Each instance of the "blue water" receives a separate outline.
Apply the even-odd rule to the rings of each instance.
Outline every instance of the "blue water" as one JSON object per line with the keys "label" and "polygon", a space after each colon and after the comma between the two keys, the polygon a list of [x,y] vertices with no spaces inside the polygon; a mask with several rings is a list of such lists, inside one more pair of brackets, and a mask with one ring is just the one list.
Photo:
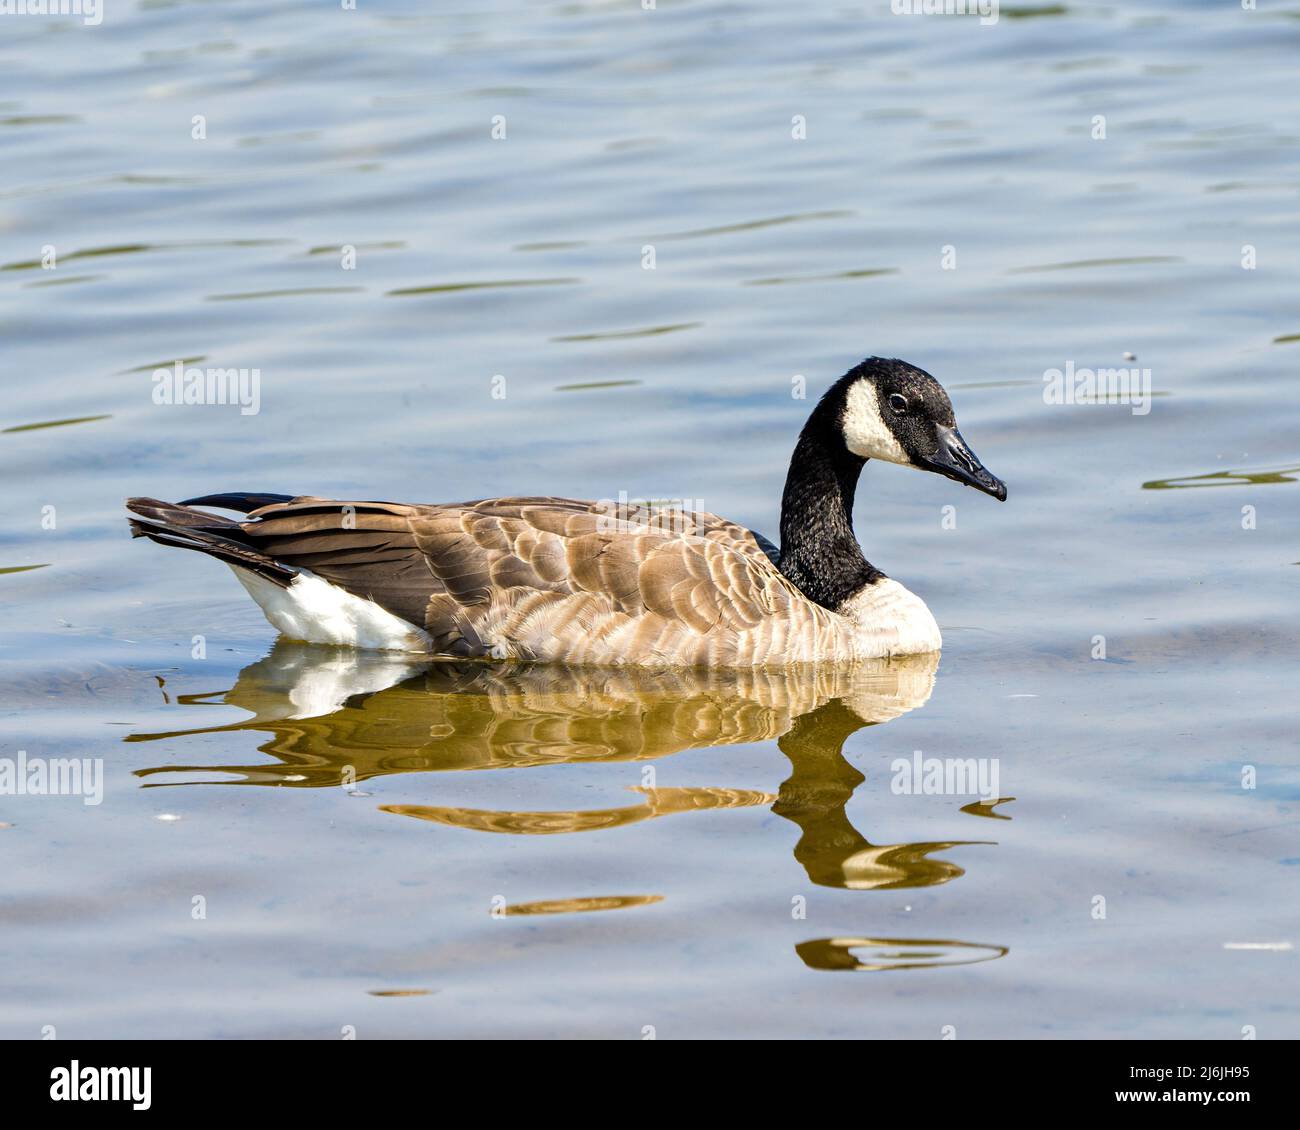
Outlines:
{"label": "blue water", "polygon": [[[547,1035],[656,1036],[1112,1036],[1224,1038],[1300,1036],[1295,947],[1300,784],[1294,703],[1300,503],[1296,58],[1300,9],[1197,4],[1003,6],[998,20],[892,15],[887,2],[812,8],[770,3],[380,5],[108,3],[99,27],[68,17],[0,16],[0,571],[0,626],[0,758],[102,758],[105,798],[0,796],[0,960],[8,973],[0,1036],[133,1036]],[[773,535],[788,456],[813,396],[869,353],[909,358],[946,384],[966,438],[1011,491],[1005,506],[944,480],[871,464],[859,492],[856,527],[871,560],[927,599],[947,638],[933,688],[891,699],[896,718],[844,735],[806,687],[443,686],[368,662],[270,651],[275,634],[219,564],[127,538],[121,499],[248,490],[434,502],[518,492],[689,500]],[[898,795],[890,763],[913,755],[998,760],[1003,819],[962,810],[975,797]],[[259,370],[260,409],[155,404],[153,369],[175,360]],[[1046,402],[1043,373],[1068,366],[1150,369],[1150,407]],[[774,735],[803,712],[814,737],[791,758]],[[818,882],[827,868],[868,876],[857,889]],[[879,863],[874,845],[926,846]],[[322,685],[370,695],[336,706]]]}

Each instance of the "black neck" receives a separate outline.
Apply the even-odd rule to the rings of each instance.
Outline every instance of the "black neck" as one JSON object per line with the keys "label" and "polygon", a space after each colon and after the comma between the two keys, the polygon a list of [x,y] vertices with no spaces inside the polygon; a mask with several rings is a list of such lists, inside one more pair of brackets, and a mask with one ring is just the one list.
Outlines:
{"label": "black neck", "polygon": [[780,571],[812,601],[833,611],[858,590],[884,576],[864,558],[852,528],[852,510],[857,482],[866,460],[848,451],[839,432],[837,415],[825,401],[815,411],[802,432],[791,461],[782,501]]}

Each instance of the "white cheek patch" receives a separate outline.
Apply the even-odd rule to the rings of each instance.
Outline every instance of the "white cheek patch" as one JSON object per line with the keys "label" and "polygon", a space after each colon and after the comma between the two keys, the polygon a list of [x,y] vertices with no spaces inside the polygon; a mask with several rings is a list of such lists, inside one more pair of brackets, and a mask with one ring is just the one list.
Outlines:
{"label": "white cheek patch", "polygon": [[882,415],[876,389],[868,380],[859,380],[852,385],[848,391],[843,419],[843,429],[846,445],[851,452],[865,458],[881,460],[903,465],[912,465],[911,460],[893,434]]}

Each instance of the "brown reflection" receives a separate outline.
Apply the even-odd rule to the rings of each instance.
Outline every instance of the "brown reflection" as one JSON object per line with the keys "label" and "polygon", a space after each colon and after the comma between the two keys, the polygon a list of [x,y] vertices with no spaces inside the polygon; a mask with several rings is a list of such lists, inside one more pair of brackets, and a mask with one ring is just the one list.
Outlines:
{"label": "brown reflection", "polygon": [[837,937],[807,941],[796,945],[796,952],[809,968],[830,971],[875,971],[928,968],[973,964],[997,959],[1009,952],[1008,947],[948,940],[847,937]]}
{"label": "brown reflection", "polygon": [[546,915],[600,911],[629,908],[650,905],[663,901],[663,895],[634,895],[630,896],[602,896],[538,901],[506,905],[504,915],[511,916]]}
{"label": "brown reflection", "polygon": [[521,767],[569,762],[647,760],[688,749],[776,740],[794,770],[775,796],[762,791],[719,787],[637,788],[641,803],[587,810],[519,811],[416,804],[382,805],[380,811],[465,830],[521,835],[553,835],[603,831],[685,812],[766,806],[801,829],[794,855],[816,885],[858,890],[936,886],[965,874],[961,867],[934,854],[983,840],[874,845],[849,822],[845,807],[864,778],[842,755],[845,739],[864,726],[881,723],[925,703],[931,693],[938,656],[929,655],[843,668],[774,671],[604,670],[474,663],[441,663],[281,643],[265,658],[244,669],[228,693],[178,696],[181,708],[220,701],[250,711],[251,718],[224,726],[130,735],[128,742],[151,742],[189,735],[252,731],[269,735],[259,749],[276,760],[260,764],[169,764],[135,771],[151,786],[193,782],[154,781],[170,774],[219,773],[234,779],[206,783],[315,787],[346,785],[384,774]]}
{"label": "brown reflection", "polygon": [[531,811],[497,811],[462,808],[412,805],[383,805],[380,811],[406,816],[459,828],[518,835],[551,835],[604,830],[629,825],[649,818],[652,814],[648,807],[639,805],[617,809],[543,812]]}
{"label": "brown reflection", "polygon": [[[259,764],[166,764],[136,770],[149,787],[192,783],[196,772],[219,776],[199,783],[299,787],[341,786],[388,774],[529,767],[573,762],[651,760],[689,749],[775,741],[792,766],[777,795],[750,789],[702,786],[635,788],[640,803],[579,811],[510,811],[416,804],[382,805],[379,811],[460,829],[518,835],[553,835],[607,830],[681,813],[767,806],[800,829],[794,855],[813,883],[843,890],[886,890],[941,885],[964,874],[963,868],[935,854],[988,841],[953,841],[874,845],[849,822],[845,807],[865,777],[843,757],[844,741],[863,727],[883,723],[926,703],[933,688],[938,655],[908,657],[849,667],[735,671],[583,669],[482,663],[449,663],[280,642],[265,658],[245,668],[229,691],[177,696],[176,708],[234,706],[251,716],[227,725],[134,734],[123,739],[134,744],[241,731],[266,735],[258,749],[270,759]],[[829,970],[907,969],[993,960],[1007,949],[963,942],[845,936],[805,941],[795,948],[807,966]],[[508,916],[562,914],[649,905],[662,895],[628,895],[549,900],[507,906]],[[992,809],[1010,798],[967,805],[962,811],[1005,820]],[[378,995],[402,995],[420,990],[373,990]]]}
{"label": "brown reflection", "polygon": [[1011,816],[994,811],[997,806],[1014,801],[1015,797],[1001,797],[990,801],[975,801],[961,807],[961,812],[986,818],[1009,821]]}
{"label": "brown reflection", "polygon": [[782,785],[772,811],[798,825],[802,834],[793,852],[813,883],[836,888],[862,890],[934,886],[961,876],[965,870],[949,861],[928,858],[935,852],[987,841],[958,841],[873,845],[855,829],[846,815],[846,804],[865,777],[842,756],[845,739],[862,727],[863,719],[841,701],[835,701],[795,720],[790,731],[777,742],[792,763],[793,773]]}
{"label": "brown reflection", "polygon": [[547,812],[529,811],[524,812],[479,810],[463,808],[413,805],[381,805],[380,811],[409,816],[451,826],[481,831],[515,834],[563,834],[619,827],[674,813],[712,809],[765,806],[776,800],[774,795],[751,790],[704,787],[680,787],[656,789],[635,788],[647,797],[647,803],[615,809]]}
{"label": "brown reflection", "polygon": [[[244,669],[228,692],[179,696],[181,708],[222,703],[248,711],[253,717],[228,725],[129,735],[127,742],[167,741],[184,736],[252,731],[268,735],[258,749],[276,760],[257,764],[167,764],[136,771],[151,786],[194,782],[152,780],[179,773],[210,773],[232,778],[204,783],[322,787],[396,773],[524,767],[582,761],[647,761],[689,749],[774,740],[790,730],[795,720],[835,701],[857,718],[857,725],[885,721],[923,704],[931,693],[938,656],[908,657],[861,666],[762,671],[591,669],[475,663],[439,663],[281,642],[268,656]],[[646,805],[632,808],[633,820],[680,809],[723,806],[729,790],[657,790],[645,791]],[[736,793],[742,803],[767,803],[763,794]]]}

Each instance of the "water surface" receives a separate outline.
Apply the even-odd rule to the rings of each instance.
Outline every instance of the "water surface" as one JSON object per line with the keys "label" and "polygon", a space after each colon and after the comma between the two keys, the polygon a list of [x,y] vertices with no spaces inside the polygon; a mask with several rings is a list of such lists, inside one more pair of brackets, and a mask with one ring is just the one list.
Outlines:
{"label": "water surface", "polygon": [[[1300,799],[1294,695],[1300,458],[1296,59],[1300,10],[1199,3],[1004,9],[999,23],[891,15],[887,2],[824,8],[707,2],[329,6],[120,2],[99,25],[7,16],[0,51],[0,381],[0,756],[102,758],[105,799],[0,796],[0,954],[6,974],[0,1036],[107,1036],[594,1036],[1151,1037],[1296,1037]],[[860,487],[856,525],[870,559],[926,598],[946,634],[942,660],[848,673],[694,677],[445,668],[282,645],[221,565],[127,538],[121,498],[248,490],[436,502],[528,491],[598,498],[687,499],[774,536],[786,461],[811,399],[865,353],[908,357],[946,383],[969,442],[1011,489],[1005,506],[934,477],[872,464]],[[174,362],[260,370],[260,411],[154,403],[152,371]],[[1044,402],[1042,374],[1065,365],[1151,369],[1151,408]],[[897,793],[892,765],[922,756],[998,763],[998,796]]]}

